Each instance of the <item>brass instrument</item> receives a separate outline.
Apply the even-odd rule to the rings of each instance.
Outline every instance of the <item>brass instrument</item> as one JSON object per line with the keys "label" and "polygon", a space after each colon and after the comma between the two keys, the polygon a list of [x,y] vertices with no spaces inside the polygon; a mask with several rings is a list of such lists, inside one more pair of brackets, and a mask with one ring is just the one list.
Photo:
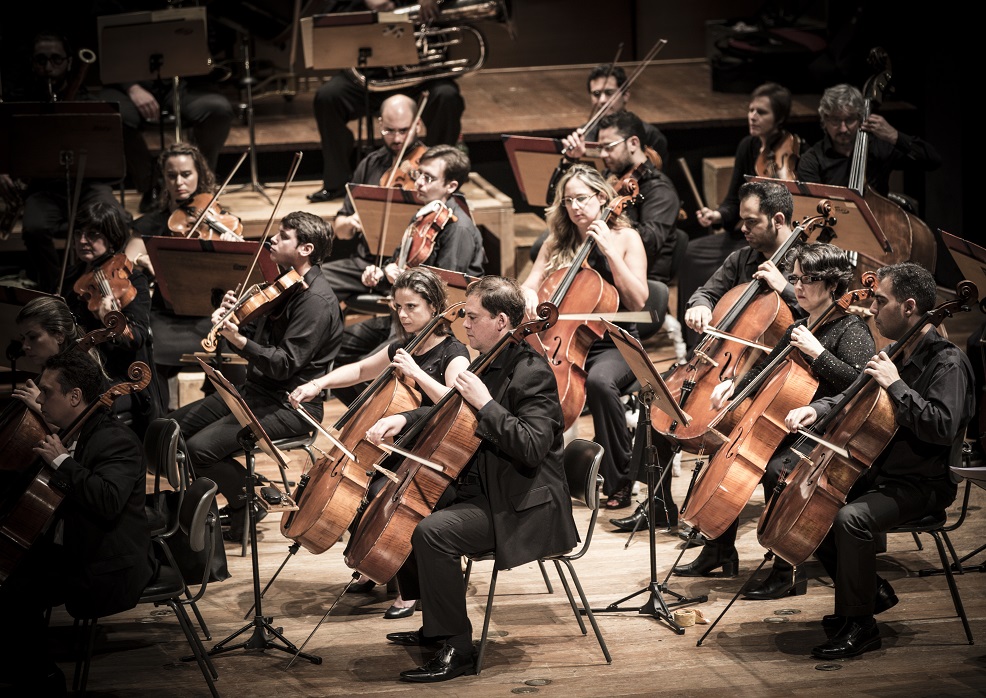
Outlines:
{"label": "brass instrument", "polygon": [[[432,24],[419,24],[415,32],[415,40],[419,57],[419,64],[375,69],[368,78],[363,72],[355,68],[349,69],[354,78],[371,92],[385,91],[413,86],[425,81],[450,77],[458,77],[481,69],[486,57],[486,41],[484,36],[476,27],[462,23],[490,19],[506,24],[512,36],[513,32],[510,24],[508,0],[450,0],[442,5],[439,18]],[[471,61],[466,58],[450,58],[447,51],[450,47],[462,44],[467,36],[475,45],[476,58]],[[405,14],[418,25],[421,5],[417,4],[395,9],[393,14]]]}

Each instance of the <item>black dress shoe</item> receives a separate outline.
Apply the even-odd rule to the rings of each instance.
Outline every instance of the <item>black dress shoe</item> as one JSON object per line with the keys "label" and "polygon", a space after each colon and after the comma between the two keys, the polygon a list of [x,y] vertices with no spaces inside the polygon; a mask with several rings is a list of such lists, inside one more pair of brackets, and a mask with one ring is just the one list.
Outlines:
{"label": "black dress shoe", "polygon": [[786,566],[779,568],[775,565],[766,579],[757,586],[746,591],[743,597],[750,600],[764,600],[777,599],[787,596],[805,595],[807,586],[807,577],[803,569],[799,567],[793,568]]}
{"label": "black dress shoe", "polygon": [[829,660],[846,658],[856,656],[868,651],[880,648],[882,643],[876,621],[870,617],[862,620],[855,618],[848,620],[838,634],[827,642],[812,649],[812,657]]}
{"label": "black dress shoe", "polygon": [[345,593],[355,593],[366,594],[371,593],[373,589],[376,585],[374,581],[370,580],[363,582],[352,583],[348,587]]}
{"label": "black dress shoe", "polygon": [[[648,522],[647,503],[641,503],[634,513],[627,517],[616,519],[610,519],[610,523],[618,529],[622,531],[631,532],[637,530],[646,530],[648,527]],[[658,518],[655,525],[657,529],[669,529],[673,526],[677,525],[677,520],[672,523],[667,520],[662,509],[658,507]]]}
{"label": "black dress shoe", "polygon": [[706,539],[700,533],[693,537],[691,533],[693,529],[686,525],[679,528],[678,537],[687,542],[686,548],[699,547],[705,545]]}
{"label": "black dress shoe", "polygon": [[420,629],[415,631],[388,633],[386,639],[395,644],[406,646],[429,646],[436,647],[443,643],[441,639],[424,636]]}
{"label": "black dress shoe", "polygon": [[334,199],[342,198],[345,194],[345,189],[332,190],[332,191],[323,188],[306,196],[311,203],[318,203],[330,201]]}
{"label": "black dress shoe", "polygon": [[[878,615],[891,608],[899,602],[898,598],[889,582],[881,577],[877,577],[877,590],[874,602],[874,615]],[[831,614],[823,617],[822,622],[822,626],[829,629],[840,628],[845,624],[846,616]]]}
{"label": "black dress shoe", "polygon": [[399,607],[395,605],[391,605],[384,614],[384,619],[401,619],[409,617],[413,615],[415,611],[415,604],[407,607]]}
{"label": "black dress shoe", "polygon": [[[224,540],[230,542],[240,542],[243,540],[244,530],[248,523],[246,517],[246,506],[240,509],[234,510],[227,507],[228,513],[229,528],[222,535]],[[267,516],[267,510],[262,507],[257,507],[256,514],[256,522],[259,523]],[[220,517],[222,517],[222,511],[220,511]]]}
{"label": "black dress shoe", "polygon": [[724,546],[716,545],[712,542],[708,542],[694,561],[687,564],[675,566],[672,571],[676,576],[701,577],[713,576],[712,572],[721,567],[723,577],[735,577],[738,573],[738,554],[734,546]]}
{"label": "black dress shoe", "polygon": [[475,673],[475,652],[461,653],[446,643],[428,663],[415,669],[401,672],[400,676],[404,681],[427,683],[445,681],[462,675]]}

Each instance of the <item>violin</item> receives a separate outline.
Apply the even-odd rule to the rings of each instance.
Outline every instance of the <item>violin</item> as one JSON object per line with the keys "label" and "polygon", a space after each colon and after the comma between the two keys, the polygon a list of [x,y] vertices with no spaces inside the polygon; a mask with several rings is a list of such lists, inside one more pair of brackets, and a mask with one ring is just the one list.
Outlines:
{"label": "violin", "polygon": [[80,277],[73,286],[73,290],[82,298],[90,312],[96,316],[104,298],[113,298],[113,310],[120,311],[136,298],[137,291],[130,280],[133,270],[133,264],[122,251],[111,256]]}
{"label": "violin", "polygon": [[[415,443],[411,454],[400,463],[395,475],[369,504],[361,516],[344,554],[346,564],[378,583],[384,583],[395,575],[411,552],[411,536],[418,523],[433,511],[443,493],[469,463],[478,449],[482,439],[477,434],[477,413],[456,390],[450,390],[398,440],[400,444]],[[558,316],[558,309],[549,303],[538,305],[539,319],[519,325],[513,332],[506,332],[490,351],[474,360],[467,369],[478,376],[482,375],[509,344],[523,341],[530,336],[554,326]],[[422,460],[441,465],[439,471],[422,464]]]}
{"label": "violin", "polygon": [[[741,415],[738,410],[717,419],[719,413],[711,407],[711,393],[718,383],[735,377],[752,364],[757,350],[768,350],[780,340],[793,321],[791,312],[778,293],[773,292],[761,278],[732,289],[722,297],[713,310],[711,322],[686,364],[675,366],[665,378],[670,392],[683,411],[690,416],[690,424],[684,425],[659,410],[652,412],[652,424],[658,432],[675,441],[687,452],[715,452],[726,440]],[[816,229],[835,225],[835,219],[829,217],[832,203],[822,200],[818,205],[819,216],[805,218],[772,256],[771,261],[779,266],[788,252]],[[756,343],[762,337],[763,344]]]}
{"label": "violin", "polygon": [[[789,474],[782,474],[774,494],[758,525],[758,539],[761,544],[793,565],[800,565],[814,552],[824,539],[857,480],[870,469],[889,444],[897,430],[893,404],[888,394],[871,375],[863,375],[825,417],[799,432],[804,435],[794,444],[794,452],[801,457]],[[962,280],[956,290],[956,297],[929,311],[885,352],[893,360],[902,355],[906,347],[920,340],[925,325],[937,326],[957,311],[969,311],[978,298],[978,291],[972,282]],[[818,442],[806,456],[810,442]]]}
{"label": "violin", "polygon": [[[594,341],[603,337],[607,330],[601,321],[566,321],[551,328],[542,335],[532,335],[527,339],[537,351],[546,357],[556,378],[566,429],[570,428],[581,413],[585,404],[585,384],[587,373],[584,367],[589,350]],[[543,281],[537,292],[539,301],[548,302],[557,307],[560,314],[615,313],[619,306],[619,292],[614,286],[606,282],[598,272],[584,265],[595,244],[592,236],[587,236],[568,268],[556,270]],[[610,224],[623,213],[626,207],[634,203],[637,195],[637,182],[631,178],[627,178],[624,185],[632,194],[618,197],[609,202],[600,214],[600,218]]]}
{"label": "violin", "polygon": [[458,219],[444,202],[436,200],[419,209],[411,223],[405,231],[403,235],[398,258],[398,267],[402,270],[420,265],[432,255],[438,234],[450,223]]}
{"label": "violin", "polygon": [[243,225],[241,219],[223,209],[217,201],[213,201],[213,196],[206,193],[200,193],[181,204],[168,218],[168,230],[176,237],[211,239],[226,235],[236,236],[239,240],[243,239]]}
{"label": "violin", "polygon": [[[25,490],[7,510],[0,523],[0,584],[4,583],[33,545],[46,531],[66,494],[51,481],[52,469],[48,468],[41,459],[36,457],[27,461],[36,471]],[[90,404],[82,414],[68,427],[59,433],[62,443],[69,443],[99,407],[110,407],[117,397],[141,391],[149,385],[151,378],[150,367],[143,363],[135,362],[128,370],[129,380],[113,386]],[[46,425],[41,421],[45,434],[50,433]],[[29,445],[37,444],[37,439]]]}
{"label": "violin", "polygon": [[769,143],[762,145],[755,166],[756,175],[763,177],[795,181],[797,177],[796,172],[801,150],[802,143],[800,137],[785,131],[780,131]]}
{"label": "violin", "polygon": [[380,186],[390,186],[413,191],[415,184],[415,179],[421,158],[428,148],[424,145],[420,144],[415,147],[399,162],[384,172],[380,179]]}
{"label": "violin", "polygon": [[202,347],[208,352],[214,352],[218,344],[217,336],[222,326],[229,320],[240,327],[259,317],[273,312],[283,305],[290,296],[299,291],[308,288],[302,276],[296,270],[292,269],[270,283],[256,284],[248,289],[220,319],[201,342]]}

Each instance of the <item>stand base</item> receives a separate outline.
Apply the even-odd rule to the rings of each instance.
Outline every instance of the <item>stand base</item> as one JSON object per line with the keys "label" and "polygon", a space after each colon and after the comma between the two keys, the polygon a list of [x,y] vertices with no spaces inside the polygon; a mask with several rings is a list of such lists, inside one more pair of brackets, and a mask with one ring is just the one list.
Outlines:
{"label": "stand base", "polygon": [[[275,628],[270,624],[271,618],[267,617],[255,616],[254,620],[214,646],[207,654],[211,657],[228,652],[240,649],[265,651],[269,649],[276,649],[290,654],[299,656],[319,666],[322,662],[322,657],[298,651],[297,647],[284,637],[280,628]],[[252,629],[253,632],[247,640],[227,647],[227,644]]]}
{"label": "stand base", "polygon": [[[604,608],[596,609],[591,609],[594,614],[636,611],[639,615],[648,615],[658,620],[662,620],[678,635],[684,634],[684,628],[674,621],[670,612],[670,608],[696,603],[702,603],[708,600],[707,595],[692,597],[687,597],[670,590],[666,584],[651,582],[648,586],[616,601]],[[649,598],[645,604],[636,608],[621,607],[621,604],[643,594],[650,594]],[[678,599],[670,604],[666,603],[662,594],[669,594]]]}

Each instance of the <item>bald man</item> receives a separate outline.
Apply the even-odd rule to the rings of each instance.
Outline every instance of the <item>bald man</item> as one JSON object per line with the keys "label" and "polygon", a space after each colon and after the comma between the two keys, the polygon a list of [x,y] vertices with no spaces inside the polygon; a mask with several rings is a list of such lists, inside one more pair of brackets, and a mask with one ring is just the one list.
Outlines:
{"label": "bald man", "polygon": [[[333,230],[336,249],[335,259],[322,264],[323,273],[342,303],[357,294],[366,293],[367,289],[361,281],[364,270],[375,261],[362,233],[362,225],[351,201],[347,196],[333,223]],[[418,128],[413,134],[410,130],[417,110],[415,101],[402,94],[396,94],[386,99],[381,106],[381,114],[378,120],[384,145],[367,155],[358,165],[352,179],[352,183],[378,185],[383,175],[390,169],[407,141],[406,153],[420,145]],[[339,259],[339,241],[350,241],[342,244],[351,250],[350,254]]]}

